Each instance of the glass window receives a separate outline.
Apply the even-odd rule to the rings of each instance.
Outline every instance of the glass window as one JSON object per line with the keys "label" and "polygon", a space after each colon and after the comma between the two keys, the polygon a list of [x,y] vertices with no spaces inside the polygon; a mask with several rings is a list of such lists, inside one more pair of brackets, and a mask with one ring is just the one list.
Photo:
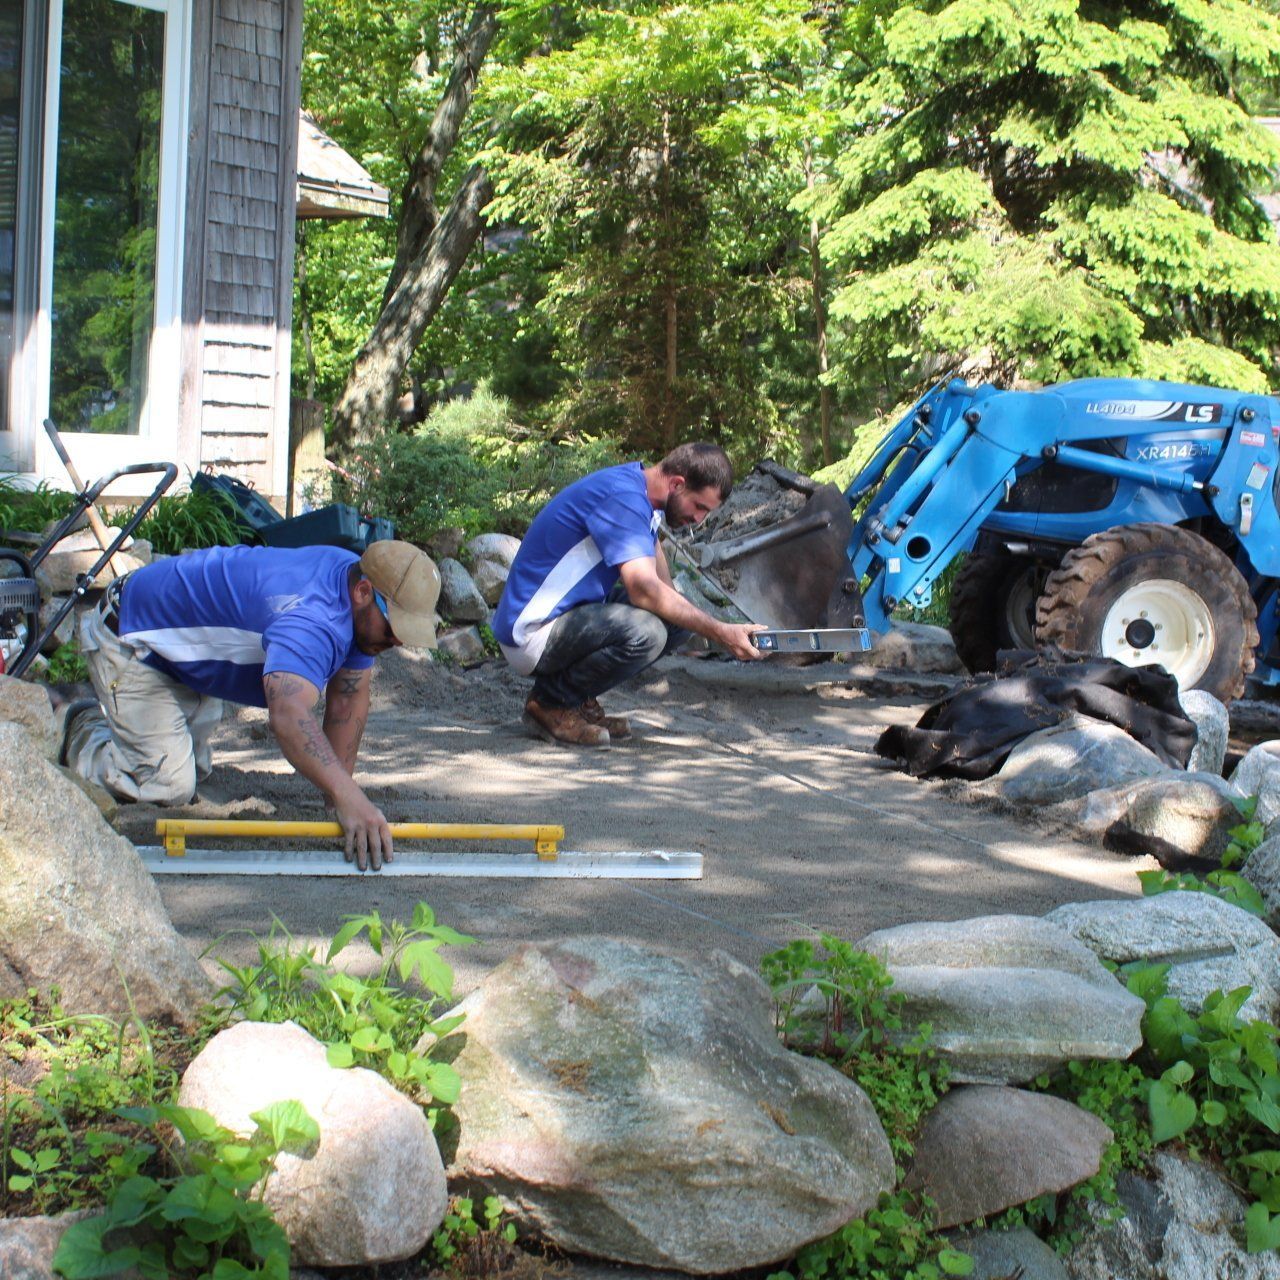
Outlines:
{"label": "glass window", "polygon": [[149,357],[155,317],[156,250],[164,54],[165,14],[114,0],[68,0],[63,9],[53,254],[50,415],[62,432],[137,433],[146,398]]}
{"label": "glass window", "polygon": [[14,344],[17,196],[23,19],[23,5],[14,3],[0,4],[0,432],[5,430],[9,421],[10,367]]}

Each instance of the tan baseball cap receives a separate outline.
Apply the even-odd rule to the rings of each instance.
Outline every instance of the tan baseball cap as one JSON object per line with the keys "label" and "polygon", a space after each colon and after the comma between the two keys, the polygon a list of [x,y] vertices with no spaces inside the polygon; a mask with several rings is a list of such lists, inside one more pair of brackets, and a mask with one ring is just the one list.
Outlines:
{"label": "tan baseball cap", "polygon": [[433,649],[437,647],[436,630],[439,624],[436,608],[441,586],[439,572],[432,559],[412,544],[397,540],[380,540],[369,545],[360,560],[361,571],[387,603],[389,621],[396,638],[409,647]]}

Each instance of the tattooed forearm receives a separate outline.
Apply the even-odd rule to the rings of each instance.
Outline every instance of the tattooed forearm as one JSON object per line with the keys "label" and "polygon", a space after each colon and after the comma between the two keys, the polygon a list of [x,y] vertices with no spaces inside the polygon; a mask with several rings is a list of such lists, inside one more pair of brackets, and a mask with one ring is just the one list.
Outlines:
{"label": "tattooed forearm", "polygon": [[310,682],[299,676],[286,672],[272,672],[265,675],[263,679],[264,689],[268,707],[306,692],[310,687]]}
{"label": "tattooed forearm", "polygon": [[365,678],[363,674],[354,674],[346,672],[340,672],[336,678],[337,690],[340,694],[351,696],[360,692],[362,684]]}
{"label": "tattooed forearm", "polygon": [[296,722],[302,736],[303,751],[324,765],[340,765],[339,760],[331,744],[312,715],[306,715],[298,718]]}

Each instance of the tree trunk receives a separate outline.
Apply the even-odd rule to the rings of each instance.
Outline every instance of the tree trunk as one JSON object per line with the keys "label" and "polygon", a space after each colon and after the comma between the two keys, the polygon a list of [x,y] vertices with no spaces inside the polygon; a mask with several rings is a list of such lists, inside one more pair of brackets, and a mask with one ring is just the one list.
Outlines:
{"label": "tree trunk", "polygon": [[[824,467],[833,463],[831,443],[831,389],[824,379],[828,370],[827,325],[819,244],[820,234],[816,216],[811,215],[809,243],[812,294],[815,317],[817,365],[819,380],[821,449]],[[815,184],[810,146],[806,144],[804,156],[804,170],[807,189],[812,190]]]}
{"label": "tree trunk", "polygon": [[664,110],[661,156],[661,184],[662,218],[667,259],[667,280],[665,296],[665,390],[662,435],[664,455],[675,447],[676,425],[676,386],[678,375],[678,303],[674,267],[670,264],[675,254],[672,242],[670,172],[671,157],[670,112]]}
{"label": "tree trunk", "polygon": [[496,34],[498,23],[494,6],[480,2],[474,9],[456,52],[448,81],[422,147],[415,158],[407,181],[402,191],[396,255],[383,296],[383,308],[389,304],[410,264],[420,255],[439,221],[439,215],[435,202],[436,188],[443,165],[455,146],[473,96],[481,65]]}
{"label": "tree trunk", "polygon": [[352,373],[335,408],[331,446],[340,451],[381,428],[394,414],[400,380],[423,333],[439,309],[482,229],[481,213],[494,194],[487,173],[473,165],[419,254],[410,262],[357,358]]}

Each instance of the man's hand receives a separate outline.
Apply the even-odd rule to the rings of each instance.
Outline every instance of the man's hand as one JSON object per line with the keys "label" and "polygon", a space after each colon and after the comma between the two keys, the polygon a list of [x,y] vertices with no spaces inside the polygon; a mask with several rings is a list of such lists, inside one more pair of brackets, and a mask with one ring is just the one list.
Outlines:
{"label": "man's hand", "polygon": [[754,661],[763,658],[763,652],[753,644],[750,637],[754,634],[768,629],[765,625],[752,623],[742,624],[723,623],[721,627],[721,631],[713,638],[737,658],[744,661]]}
{"label": "man's hand", "polygon": [[323,793],[342,826],[346,840],[346,860],[354,858],[360,870],[379,870],[383,862],[393,860],[392,836],[384,815],[371,803],[351,777],[313,714],[320,698],[319,688],[303,677],[288,672],[271,672],[263,677],[271,730],[287,760]]}
{"label": "man's hand", "polygon": [[393,862],[393,843],[390,828],[384,814],[356,787],[353,794],[344,802],[339,800],[334,807],[337,819],[343,828],[345,839],[345,857],[348,862],[354,860],[359,870],[363,871],[370,867],[375,871],[380,870],[383,862]]}
{"label": "man's hand", "polygon": [[669,624],[695,632],[724,647],[736,658],[746,661],[758,660],[764,655],[750,643],[750,634],[769,628],[756,623],[736,624],[723,622],[702,611],[662,580],[665,558],[660,569],[657,557],[629,561],[620,566],[620,577],[631,603],[656,615]]}

